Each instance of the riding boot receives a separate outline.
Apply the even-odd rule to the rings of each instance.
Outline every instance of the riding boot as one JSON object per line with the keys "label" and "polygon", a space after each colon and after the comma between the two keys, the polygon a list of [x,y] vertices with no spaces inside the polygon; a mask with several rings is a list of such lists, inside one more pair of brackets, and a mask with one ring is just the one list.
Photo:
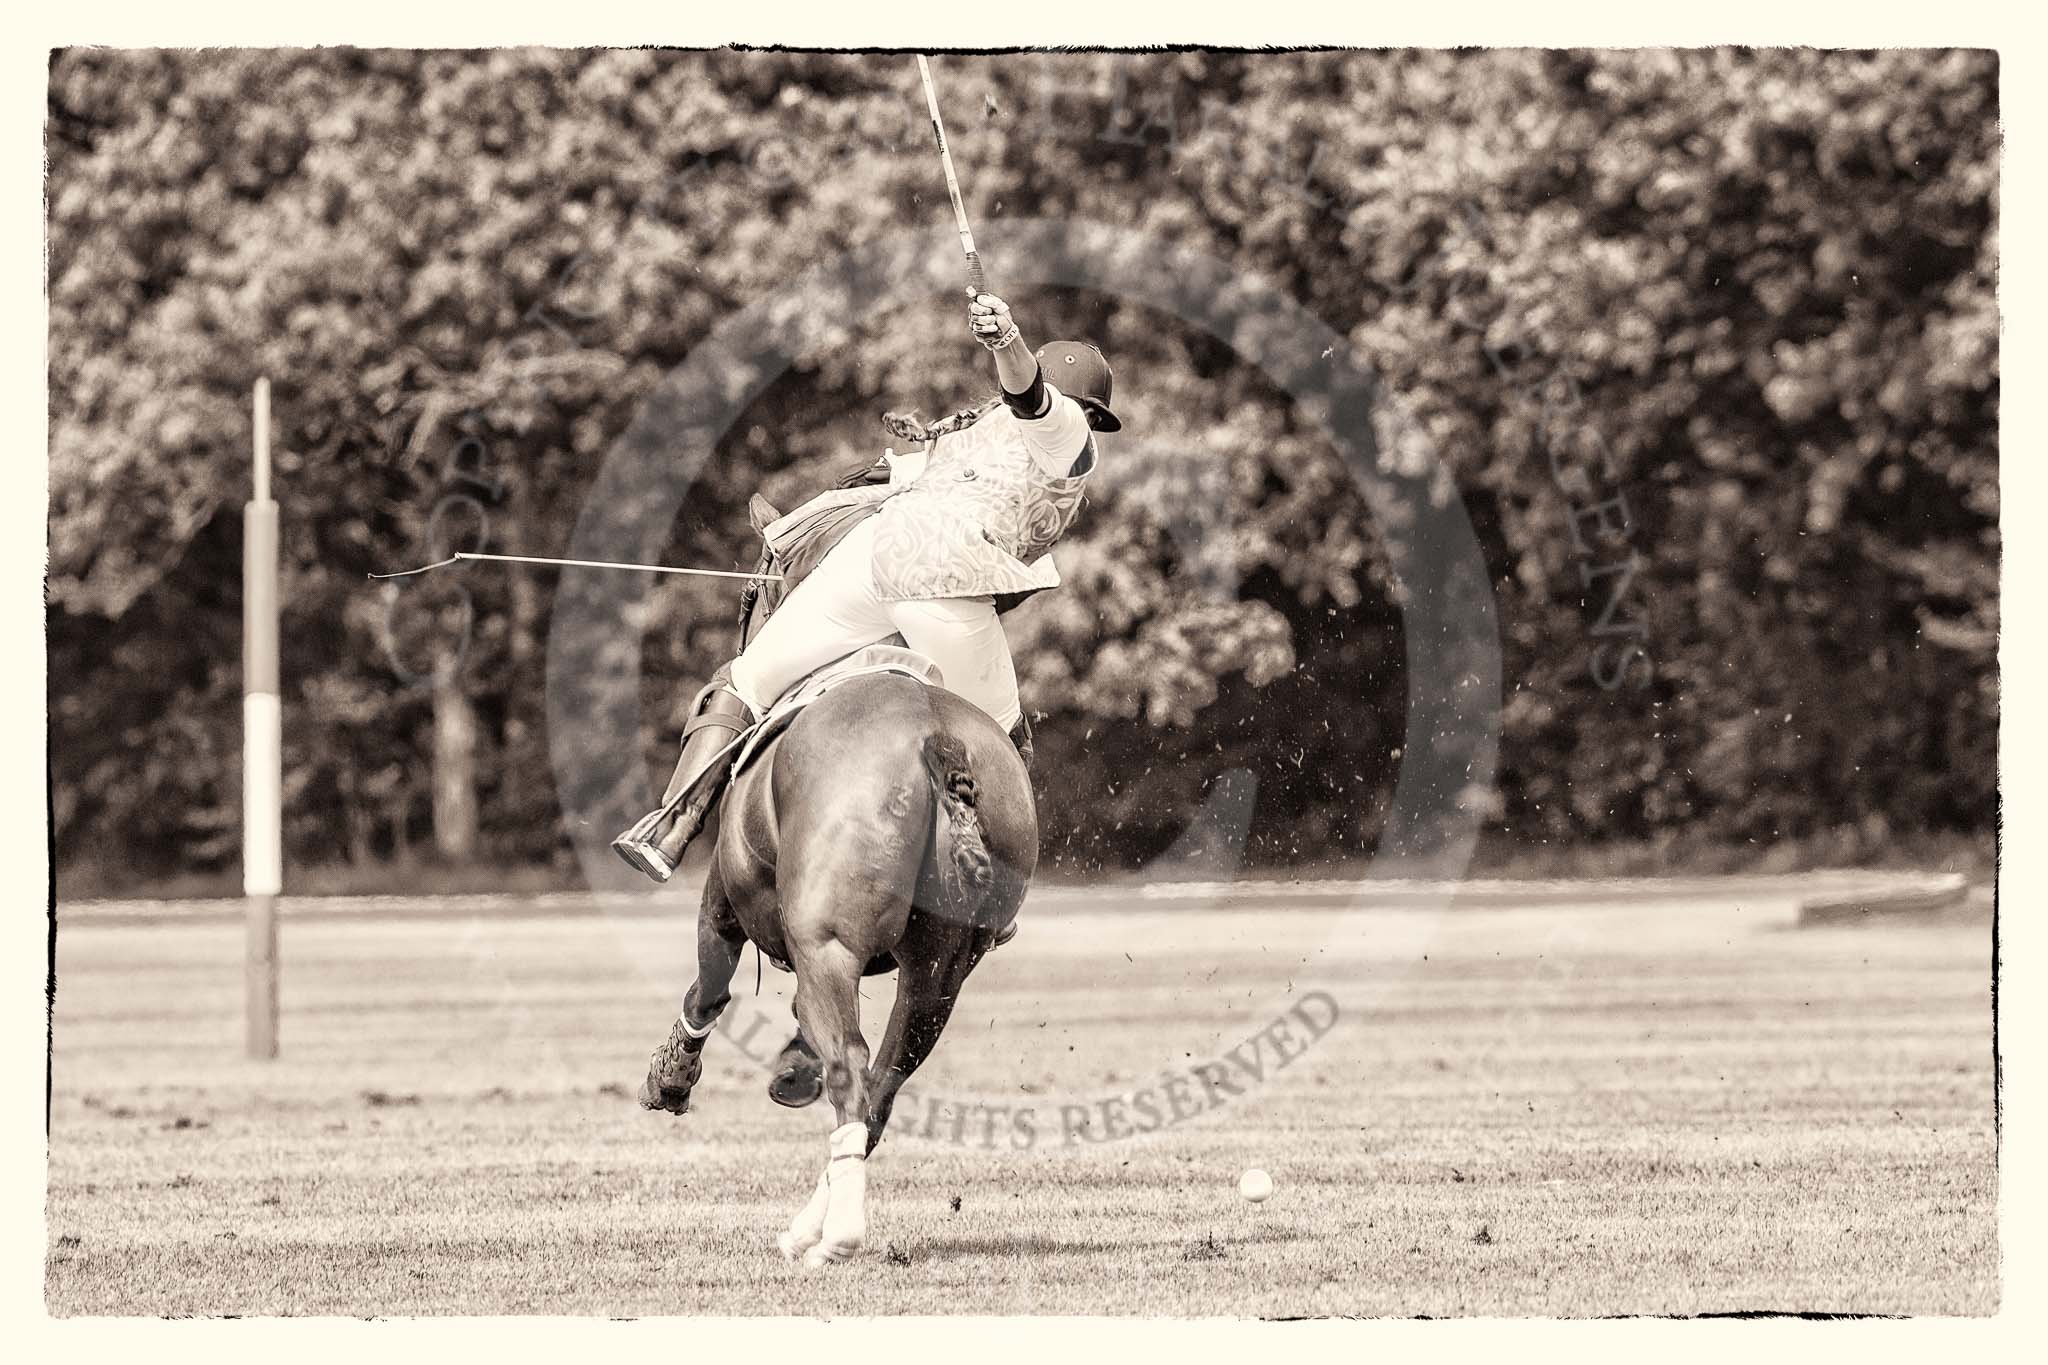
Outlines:
{"label": "riding boot", "polygon": [[685,726],[683,750],[660,807],[644,816],[611,843],[627,864],[658,882],[669,880],[725,783],[737,745],[753,725],[746,703],[730,688],[729,666],[721,669],[694,702],[692,716]]}

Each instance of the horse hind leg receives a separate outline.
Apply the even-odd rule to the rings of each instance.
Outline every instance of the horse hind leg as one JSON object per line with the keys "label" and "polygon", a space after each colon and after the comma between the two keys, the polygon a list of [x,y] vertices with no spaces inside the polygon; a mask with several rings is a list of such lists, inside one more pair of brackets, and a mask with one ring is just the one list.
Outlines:
{"label": "horse hind leg", "polygon": [[866,1126],[858,1123],[839,1126],[830,1136],[831,1154],[810,1198],[777,1240],[784,1257],[813,1268],[850,1259],[865,1245]]}
{"label": "horse hind leg", "polygon": [[866,1125],[868,1152],[872,1152],[886,1129],[898,1092],[932,1052],[952,1012],[965,979],[983,955],[986,932],[949,922],[926,919],[913,930],[918,942],[905,942],[905,964],[899,972],[897,994],[887,1031],[876,1054]]}
{"label": "horse hind leg", "polygon": [[858,1023],[858,985],[864,959],[833,938],[818,944],[792,947],[799,984],[795,1006],[801,1026],[822,1060],[827,1092],[840,1122],[830,1135],[828,1164],[811,1199],[792,1221],[779,1243],[785,1255],[813,1267],[846,1260],[863,1248],[866,1232],[866,1116],[869,1106],[868,1049]]}
{"label": "horse hind leg", "polygon": [[831,1200],[831,1187],[828,1168],[822,1172],[810,1200],[793,1218],[789,1226],[778,1238],[778,1245],[786,1260],[797,1261],[821,1243]]}

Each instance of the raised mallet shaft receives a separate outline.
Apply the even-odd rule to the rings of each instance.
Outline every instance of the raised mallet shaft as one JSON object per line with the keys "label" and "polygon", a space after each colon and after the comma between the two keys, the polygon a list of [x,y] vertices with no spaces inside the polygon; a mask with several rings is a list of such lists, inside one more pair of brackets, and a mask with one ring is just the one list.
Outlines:
{"label": "raised mallet shaft", "polygon": [[933,131],[942,161],[946,181],[968,267],[968,284],[976,295],[986,292],[985,277],[973,240],[945,133],[929,64],[926,56],[918,55],[917,59]]}

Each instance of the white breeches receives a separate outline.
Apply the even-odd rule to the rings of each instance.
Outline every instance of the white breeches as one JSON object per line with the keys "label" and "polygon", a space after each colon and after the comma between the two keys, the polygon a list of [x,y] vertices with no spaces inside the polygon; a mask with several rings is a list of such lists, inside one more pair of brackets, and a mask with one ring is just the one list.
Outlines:
{"label": "white breeches", "polygon": [[782,603],[735,662],[731,674],[735,690],[759,716],[790,687],[816,669],[851,652],[900,633],[908,647],[928,656],[940,667],[946,687],[983,709],[1007,732],[1022,718],[1016,675],[1004,632],[990,596],[890,602],[878,596],[872,576],[873,517],[856,526]]}

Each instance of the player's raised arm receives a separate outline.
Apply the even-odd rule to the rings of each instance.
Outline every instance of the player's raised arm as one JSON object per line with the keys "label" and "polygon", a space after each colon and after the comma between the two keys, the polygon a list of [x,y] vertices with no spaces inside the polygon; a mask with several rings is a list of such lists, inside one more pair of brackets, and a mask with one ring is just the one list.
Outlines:
{"label": "player's raised arm", "polygon": [[1032,353],[1025,344],[1007,303],[996,295],[970,291],[970,331],[993,354],[1004,401],[1019,419],[1025,439],[1041,466],[1056,476],[1085,473],[1092,467],[1090,431],[1113,432],[1122,426],[1109,407],[1112,374],[1100,351],[1087,343],[1063,341],[1051,343]]}

